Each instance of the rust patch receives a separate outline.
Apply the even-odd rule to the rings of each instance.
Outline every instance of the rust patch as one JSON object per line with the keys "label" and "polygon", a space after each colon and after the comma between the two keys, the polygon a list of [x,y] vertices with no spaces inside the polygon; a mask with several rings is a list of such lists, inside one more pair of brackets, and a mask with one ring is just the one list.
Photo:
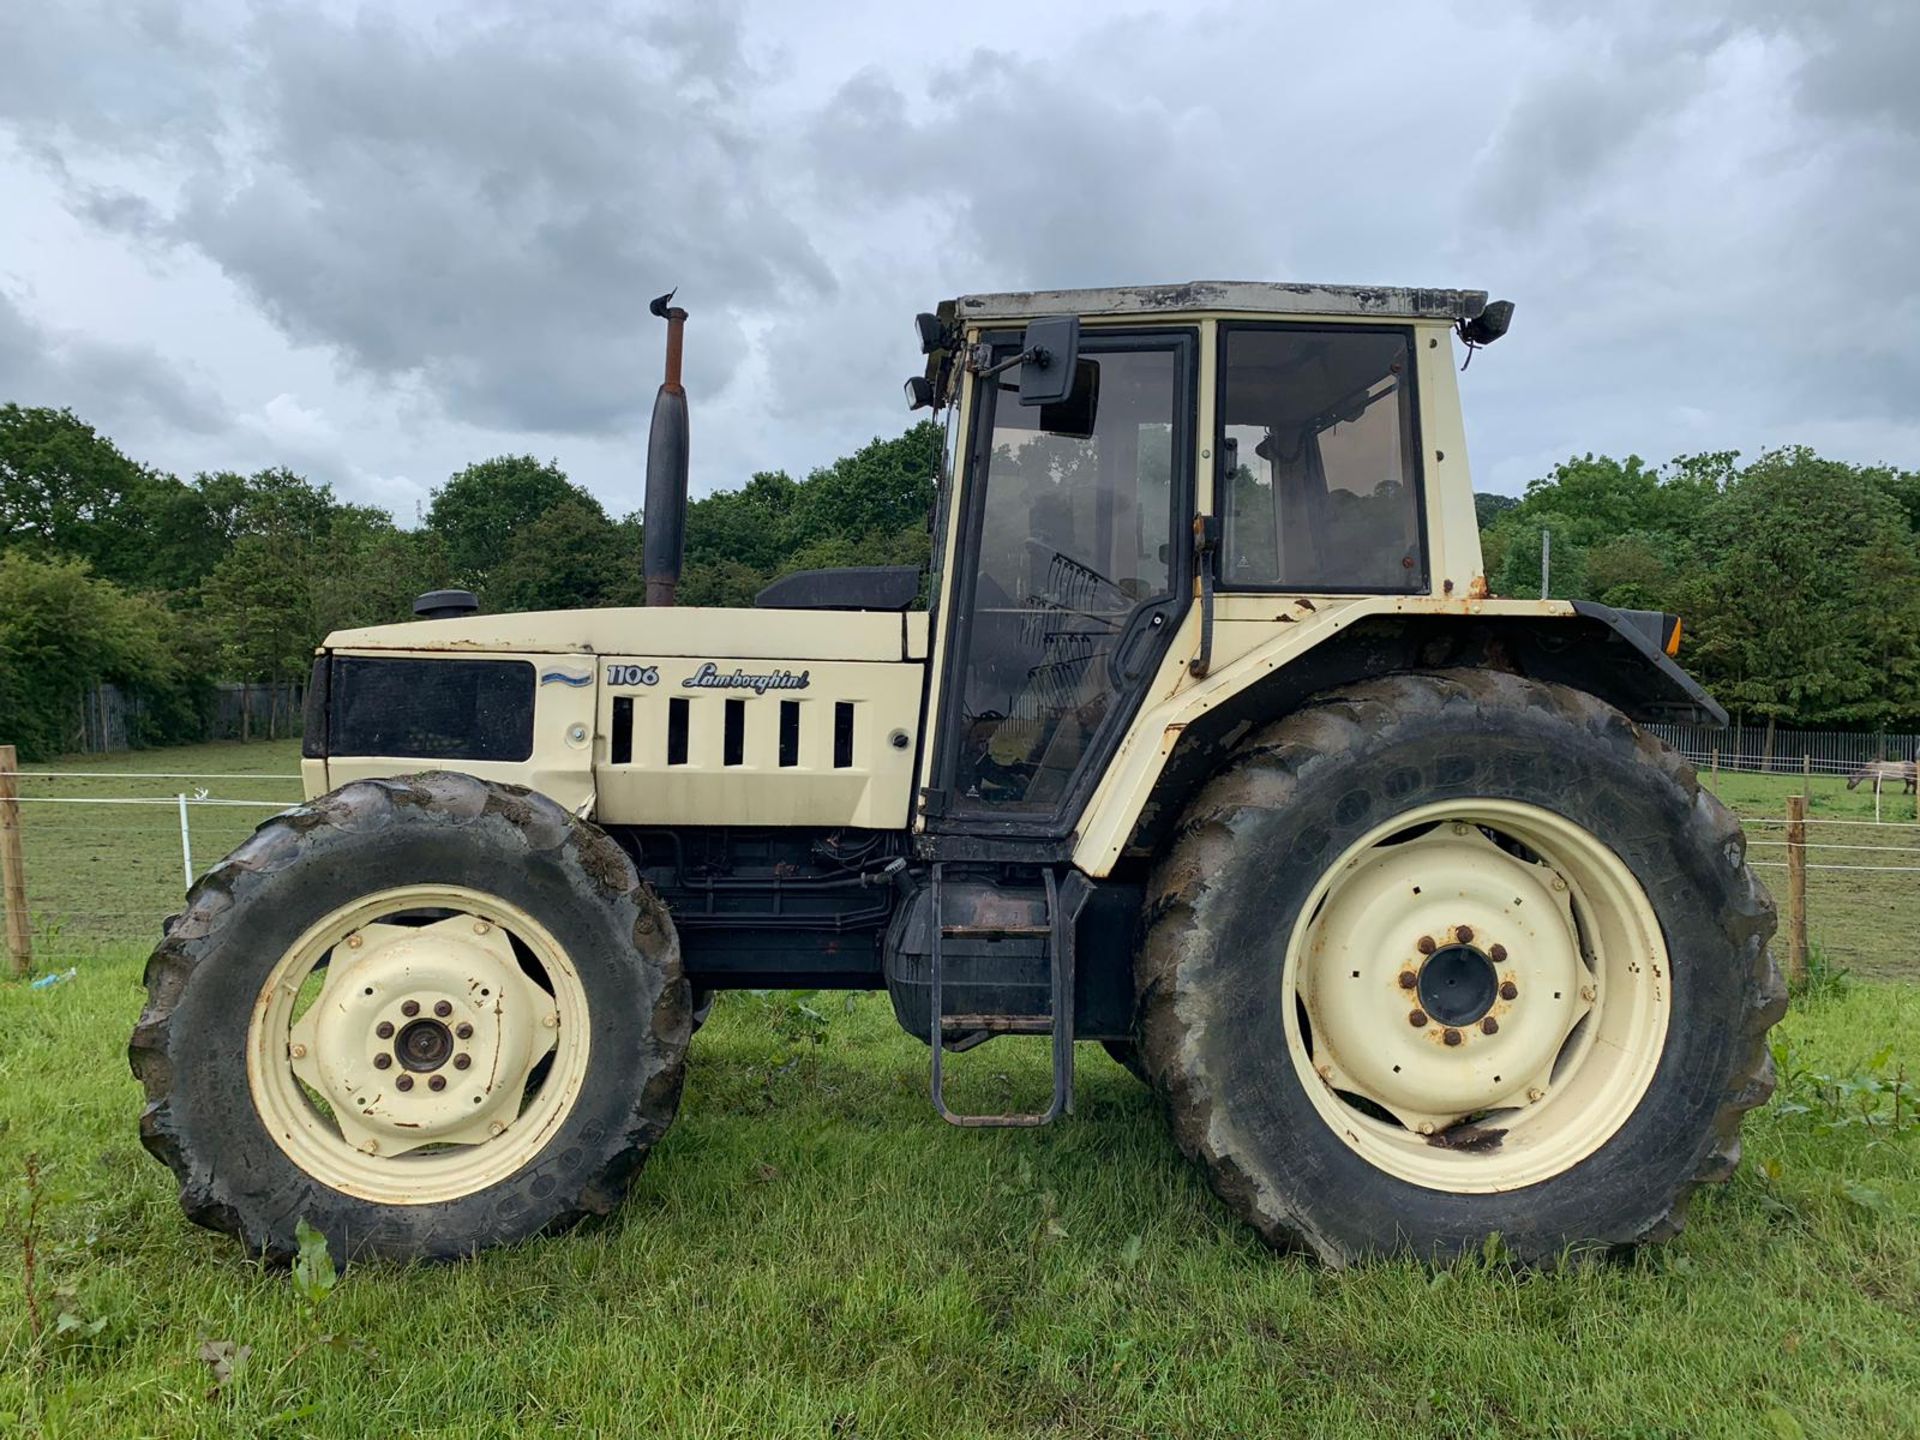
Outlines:
{"label": "rust patch", "polygon": [[1487,578],[1483,575],[1476,575],[1469,583],[1467,594],[1469,599],[1484,599],[1491,598],[1491,593]]}

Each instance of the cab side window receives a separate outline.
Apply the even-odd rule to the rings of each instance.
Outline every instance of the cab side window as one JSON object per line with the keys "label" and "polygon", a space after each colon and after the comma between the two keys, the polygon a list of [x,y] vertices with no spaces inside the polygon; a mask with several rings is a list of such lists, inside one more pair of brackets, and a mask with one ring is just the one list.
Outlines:
{"label": "cab side window", "polygon": [[1408,333],[1387,327],[1222,326],[1218,510],[1223,520],[1219,579],[1224,588],[1324,592],[1409,592],[1428,588],[1420,516],[1416,410],[1411,382],[1412,350]]}

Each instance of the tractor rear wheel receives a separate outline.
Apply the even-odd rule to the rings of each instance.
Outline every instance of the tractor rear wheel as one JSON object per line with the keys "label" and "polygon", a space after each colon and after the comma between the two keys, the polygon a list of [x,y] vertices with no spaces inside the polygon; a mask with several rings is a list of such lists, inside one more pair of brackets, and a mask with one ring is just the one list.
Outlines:
{"label": "tractor rear wheel", "polygon": [[1676,1233],[1692,1188],[1731,1174],[1742,1112],[1765,1101],[1774,1083],[1765,1032],[1783,1014],[1786,996],[1767,952],[1774,907],[1747,867],[1741,828],[1680,759],[1592,695],[1500,673],[1464,671],[1387,677],[1328,695],[1246,739],[1193,801],[1150,889],[1150,921],[1136,973],[1144,1054],[1167,1094],[1175,1136],[1224,1199],[1275,1246],[1307,1248],[1332,1265],[1388,1253],[1442,1261],[1480,1250],[1492,1235],[1521,1262],[1549,1264],[1571,1248],[1631,1245]]}
{"label": "tractor rear wheel", "polygon": [[445,1259],[563,1227],[615,1204],[678,1108],[691,1005],[672,921],[610,838],[539,794],[454,773],[357,782],[272,819],[196,884],[147,965],[148,1004],[131,1041],[130,1061],[148,1096],[141,1129],[145,1146],[175,1172],[188,1216],[274,1258],[293,1253],[300,1219],[324,1233],[336,1255]]}

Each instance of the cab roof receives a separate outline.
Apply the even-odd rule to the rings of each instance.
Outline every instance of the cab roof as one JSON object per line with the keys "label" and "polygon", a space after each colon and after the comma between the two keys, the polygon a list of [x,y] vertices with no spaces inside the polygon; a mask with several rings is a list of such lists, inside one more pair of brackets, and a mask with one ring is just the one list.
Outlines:
{"label": "cab roof", "polygon": [[994,293],[962,296],[941,305],[941,314],[964,322],[1022,319],[1055,314],[1090,316],[1155,315],[1177,312],[1215,312],[1315,316],[1362,316],[1447,321],[1473,320],[1485,309],[1488,297],[1485,291],[1377,286],[1350,286],[1238,281],[1199,281],[1165,285]]}

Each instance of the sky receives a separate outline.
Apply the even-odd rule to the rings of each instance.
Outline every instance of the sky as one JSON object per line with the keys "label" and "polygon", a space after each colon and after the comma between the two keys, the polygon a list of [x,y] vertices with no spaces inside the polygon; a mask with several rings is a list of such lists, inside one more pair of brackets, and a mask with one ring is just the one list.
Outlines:
{"label": "sky", "polygon": [[1512,331],[1462,377],[1476,488],[1514,493],[1575,453],[1673,455],[1805,443],[1837,458],[1920,469],[1920,4],[1908,0],[1309,4],[846,3],[737,0],[663,6],[590,0],[411,0],[407,5],[196,0],[0,0],[0,401],[71,407],[137,458],[179,474],[285,465],[411,523],[435,486],[471,461],[508,452],[555,460],[618,515],[637,509],[665,331],[646,301],[673,286],[686,309],[694,494],[737,486],[759,469],[804,473],[907,423],[900,384],[920,366],[911,317],[958,293],[1214,278],[1479,288],[1518,304]]}

